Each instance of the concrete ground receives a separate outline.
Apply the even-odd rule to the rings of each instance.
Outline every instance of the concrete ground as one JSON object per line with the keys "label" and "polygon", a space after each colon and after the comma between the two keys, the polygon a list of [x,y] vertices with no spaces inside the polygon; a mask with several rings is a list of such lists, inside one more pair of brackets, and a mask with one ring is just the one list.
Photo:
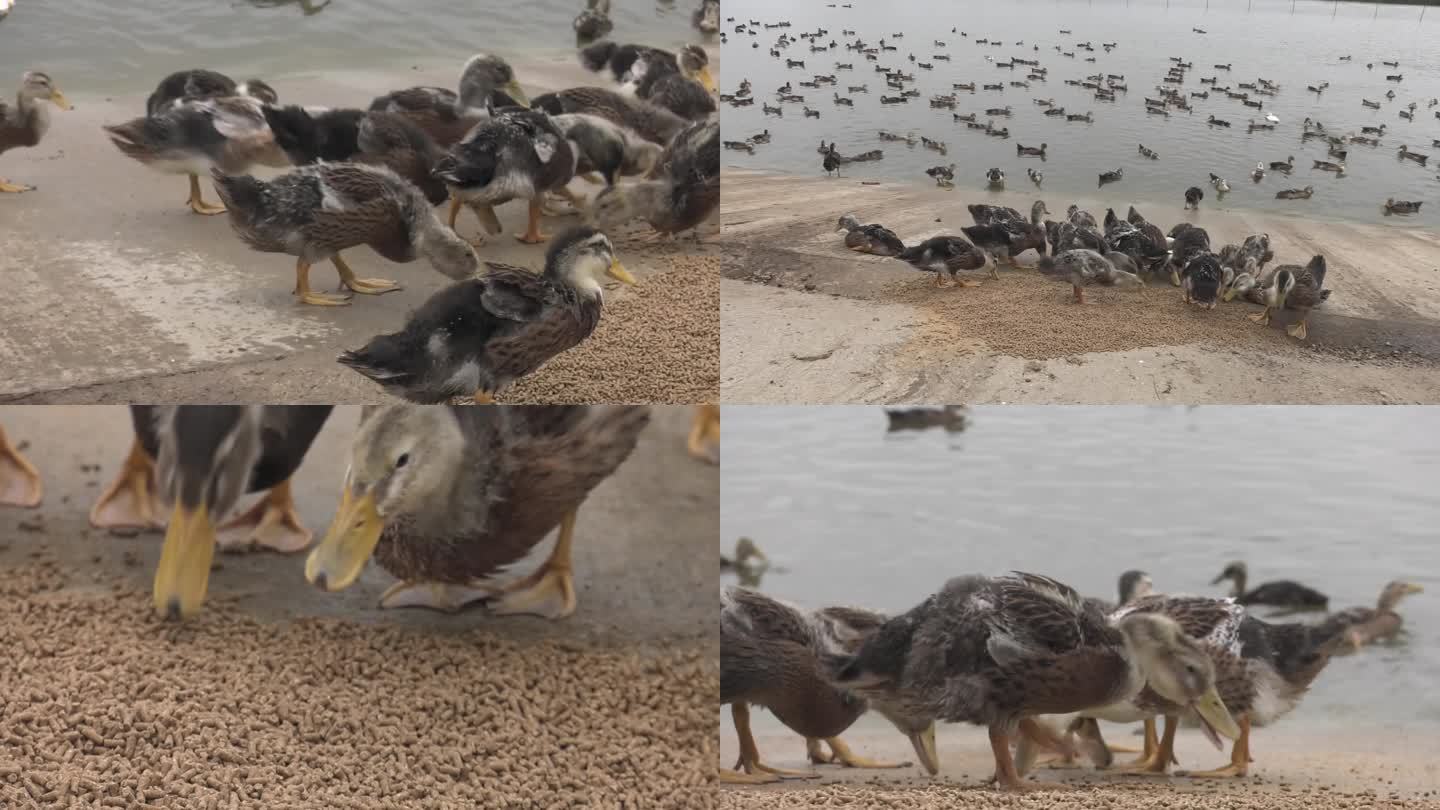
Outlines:
{"label": "concrete ground", "polygon": [[[358,274],[399,280],[404,290],[380,296],[355,296],[348,308],[302,306],[293,299],[294,261],[290,256],[252,252],[234,236],[226,216],[202,217],[188,211],[186,178],[155,172],[122,155],[106,138],[100,125],[124,122],[142,113],[147,90],[122,97],[93,97],[76,77],[62,85],[75,110],[54,112],[51,130],[37,148],[8,151],[0,161],[0,177],[37,186],[37,191],[0,198],[0,279],[4,280],[3,326],[0,330],[0,401],[33,403],[216,402],[379,402],[389,397],[378,386],[334,362],[340,351],[359,347],[374,335],[398,330],[407,314],[450,281],[422,260],[405,265],[390,264],[363,247],[344,254]],[[452,86],[458,65],[446,65],[393,75],[352,73],[272,78],[283,103],[366,107],[375,95],[415,84]],[[714,255],[714,248],[684,243],[654,246],[639,242],[627,228],[614,235],[618,256],[643,285],[686,255]],[[587,72],[569,58],[511,62],[526,89],[533,94],[576,85],[603,85],[607,79]],[[524,230],[524,203],[510,203],[496,210],[507,232],[489,237],[480,259],[541,268],[545,247],[520,244],[510,235]],[[316,290],[330,290],[339,280],[327,263],[311,273]],[[473,215],[463,212],[456,228],[467,237],[480,231]],[[635,294],[612,282],[606,292],[608,305]],[[543,228],[552,235],[576,220],[547,218]],[[218,200],[207,178],[203,180],[206,200]],[[597,188],[577,181],[574,188],[592,196]],[[606,349],[618,355],[630,347],[617,345]]]}
{"label": "concrete ground", "polygon": [[[478,606],[452,617],[421,609],[380,611],[377,598],[394,579],[372,564],[349,589],[327,594],[305,583],[303,553],[288,557],[266,553],[217,555],[221,568],[211,574],[206,610],[243,611],[265,619],[324,617],[457,630],[481,625],[501,636],[518,640],[547,639],[639,646],[717,643],[714,619],[714,540],[718,532],[718,470],[690,457],[684,448],[692,410],[682,406],[657,406],[636,450],[615,474],[596,489],[579,512],[574,552],[577,611],[558,623],[531,617],[494,617]],[[86,406],[0,407],[0,423],[41,472],[47,490],[40,509],[0,508],[0,545],[12,561],[42,548],[68,566],[124,571],[128,584],[148,595],[163,539],[157,532],[122,538],[88,526],[88,509],[115,474],[128,449],[132,434],[127,408]],[[358,420],[359,407],[342,406],[333,413],[294,479],[296,505],[308,529],[322,535],[335,511],[347,461],[348,441]],[[517,574],[530,570],[549,549],[550,541],[515,568]]]}
{"label": "concrete ground", "polygon": [[845,178],[801,177],[727,168],[722,205],[722,395],[725,401],[779,403],[1019,402],[1036,403],[1178,402],[1191,403],[1440,403],[1440,235],[1403,226],[1324,222],[1209,207],[1192,213],[1140,203],[1141,212],[1166,230],[1183,218],[1206,227],[1216,247],[1259,231],[1269,233],[1277,263],[1303,264],[1315,253],[1326,255],[1333,297],[1310,317],[1308,342],[1293,341],[1276,325],[1263,329],[1243,316],[1260,308],[1234,301],[1207,312],[1180,304],[1180,292],[1161,282],[1143,291],[1087,290],[1094,307],[1068,305],[1069,289],[1028,271],[1003,270],[1001,279],[971,289],[928,289],[933,276],[916,272],[903,262],[846,251],[834,224],[845,213],[892,228],[908,244],[973,223],[963,205],[976,202],[1007,205],[1026,211],[1037,197],[1058,217],[1072,201],[1102,217],[1108,205],[1122,215],[1129,201],[1116,197],[1071,200],[1057,193],[964,191],[897,183],[867,185]]}

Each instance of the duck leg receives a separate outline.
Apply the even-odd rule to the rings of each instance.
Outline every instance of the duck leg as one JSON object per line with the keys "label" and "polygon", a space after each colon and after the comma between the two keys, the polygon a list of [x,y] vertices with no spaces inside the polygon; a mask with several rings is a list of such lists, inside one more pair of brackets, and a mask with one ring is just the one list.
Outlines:
{"label": "duck leg", "polygon": [[293,292],[298,295],[304,304],[320,306],[349,306],[349,296],[339,295],[331,295],[313,292],[310,288],[308,278],[311,263],[302,259],[297,259],[296,273],[297,277],[296,287]]}
{"label": "duck leg", "polygon": [[89,515],[90,525],[100,528],[120,528],[151,529],[161,527],[164,523],[157,517],[162,511],[156,488],[154,461],[143,448],[138,439],[133,441],[131,449],[118,475],[96,502]]}
{"label": "duck leg", "polygon": [[[989,737],[996,766],[994,779],[1002,790],[1018,792],[1040,790],[1065,790],[1067,786],[1053,783],[1033,782],[1023,782],[1018,773],[1011,753],[1009,736],[1002,725],[990,725],[989,730]],[[1022,731],[1035,742],[1045,744],[1035,737],[1029,736],[1034,732],[1027,732],[1022,721]]]}
{"label": "duck leg", "polygon": [[456,613],[469,604],[493,596],[494,588],[479,587],[433,582],[400,581],[392,585],[382,594],[379,604],[382,609],[418,607],[431,609],[446,613]]}
{"label": "duck leg", "polygon": [[1084,292],[1083,287],[1076,285],[1072,285],[1073,302],[1077,304],[1085,304]]}
{"label": "duck leg", "polygon": [[35,187],[23,184],[13,184],[0,178],[0,193],[22,193],[35,190]]}
{"label": "duck leg", "polygon": [[576,604],[571,563],[572,542],[577,513],[572,510],[562,519],[556,544],[547,560],[533,573],[500,589],[500,596],[489,605],[494,613],[505,615],[525,613],[555,619],[563,618],[573,613]]}
{"label": "duck leg", "polygon": [[853,753],[846,743],[838,737],[824,738],[823,742],[829,747],[831,752],[828,756],[820,750],[820,740],[807,737],[807,754],[811,762],[819,764],[836,763],[848,768],[893,769],[911,766],[910,762],[888,762],[861,757]]}
{"label": "duck leg", "polygon": [[530,199],[528,210],[528,221],[526,233],[515,236],[520,241],[527,244],[536,244],[543,243],[549,237],[540,230],[540,221],[543,203],[543,194],[537,194]]}
{"label": "duck leg", "polygon": [[1286,328],[1287,334],[1299,340],[1305,340],[1308,335],[1307,320],[1308,322],[1308,313],[1297,322]]}
{"label": "duck leg", "polygon": [[210,205],[203,200],[198,175],[189,173],[190,193],[187,206],[195,213],[208,216],[226,213],[227,209],[222,205]]}
{"label": "duck leg", "polygon": [[1271,315],[1271,308],[1267,306],[1261,313],[1248,315],[1249,319],[1262,325],[1269,326]]}
{"label": "duck leg", "polygon": [[1174,757],[1174,743],[1176,731],[1178,727],[1178,718],[1166,716],[1164,734],[1157,744],[1154,739],[1154,718],[1146,718],[1146,754],[1141,759],[1117,769],[1121,772],[1135,774],[1165,774]]}
{"label": "duck leg", "polygon": [[757,771],[774,776],[777,779],[764,779],[764,781],[776,781],[783,778],[819,778],[821,774],[808,772],[787,770],[772,767],[762,763],[750,728],[748,704],[741,702],[736,702],[731,705],[733,719],[740,745],[740,759],[737,765],[745,774],[755,776]]}
{"label": "duck leg", "polygon": [[474,403],[478,405],[488,405],[496,403],[493,396],[490,392],[485,391],[478,391],[474,394],[473,399]]}
{"label": "duck leg", "polygon": [[262,547],[285,553],[297,552],[309,546],[314,534],[304,527],[295,508],[291,486],[291,480],[287,479],[270,490],[251,509],[220,526],[217,531],[221,548],[248,547]]}
{"label": "duck leg", "polygon": [[1210,778],[1245,777],[1248,772],[1248,765],[1251,761],[1249,748],[1250,720],[1247,714],[1236,719],[1241,731],[1239,738],[1233,743],[1231,761],[1229,765],[1212,770],[1179,774],[1193,778]]}
{"label": "duck leg", "polygon": [[343,286],[357,293],[371,295],[381,294],[402,289],[396,281],[374,278],[360,279],[337,252],[331,259],[341,278]]}
{"label": "duck leg", "polygon": [[1172,286],[1181,287],[1181,282],[1178,270],[1172,265],[1170,272]]}
{"label": "duck leg", "polygon": [[24,507],[35,507],[41,503],[43,496],[43,485],[37,470],[16,448],[11,445],[2,427],[0,427],[0,505],[10,505]]}
{"label": "duck leg", "polygon": [[687,448],[691,456],[711,464],[719,464],[718,449],[720,414],[718,403],[707,403],[695,407],[695,412],[687,444]]}

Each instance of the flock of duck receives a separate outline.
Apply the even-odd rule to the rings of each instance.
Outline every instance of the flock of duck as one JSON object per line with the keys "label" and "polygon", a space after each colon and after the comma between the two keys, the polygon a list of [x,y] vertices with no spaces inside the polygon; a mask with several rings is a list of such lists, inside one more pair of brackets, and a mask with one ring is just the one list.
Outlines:
{"label": "flock of duck", "polygon": [[[396,281],[357,277],[341,253],[363,244],[394,263],[422,259],[455,282],[423,303],[399,330],[340,356],[339,362],[373,380],[388,392],[418,402],[442,402],[459,395],[483,401],[589,336],[602,316],[602,276],[634,285],[606,231],[639,218],[660,238],[696,229],[712,217],[719,202],[719,126],[708,54],[697,44],[677,51],[601,40],[578,51],[584,67],[612,77],[616,87],[578,86],[528,99],[511,65],[494,54],[478,54],[464,63],[456,88],[414,86],[378,95],[366,109],[281,105],[276,89],[262,80],[239,81],[205,68],[165,76],[147,100],[143,116],[103,128],[120,153],[151,169],[189,177],[188,208],[200,215],[227,214],[238,238],[254,250],[295,256],[295,295],[304,305],[345,306],[353,294],[378,295],[402,289]],[[456,228],[458,213],[468,207],[491,235],[502,230],[493,208],[515,199],[528,205],[528,225],[518,240],[537,245],[548,241],[539,224],[549,194],[568,201],[585,222],[550,240],[542,272],[481,259],[484,234],[462,238]],[[50,126],[45,103],[69,107],[50,75],[26,71],[14,107],[0,103],[0,151],[37,144]],[[314,264],[329,261],[339,274],[342,296],[313,291],[309,275]],[[575,176],[604,187],[591,200],[569,188]],[[284,167],[288,172],[267,181],[248,174],[256,166]],[[200,178],[213,182],[220,205],[205,201]],[[704,4],[696,24],[719,17],[711,2]],[[449,200],[448,221],[442,222],[433,207]],[[30,187],[4,182],[0,191],[25,193]],[[594,4],[580,16],[593,21],[603,10]]]}
{"label": "flock of duck", "polygon": [[1297,316],[1286,332],[1301,341],[1307,338],[1310,311],[1328,299],[1332,290],[1326,287],[1326,261],[1322,255],[1313,256],[1306,265],[1269,265],[1274,258],[1268,234],[1253,234],[1240,243],[1213,248],[1206,229],[1184,221],[1171,229],[1168,236],[1131,206],[1123,220],[1108,208],[1101,224],[1089,213],[1072,204],[1061,221],[1044,219],[1050,212],[1043,200],[1035,201],[1028,216],[1005,206],[974,204],[967,206],[975,224],[961,229],[963,236],[941,234],[907,246],[893,231],[878,223],[862,224],[851,213],[841,217],[836,226],[849,250],[899,259],[922,271],[936,273],[936,286],[944,286],[946,273],[954,286],[976,286],[982,282],[959,279],[959,272],[988,268],[989,276],[998,280],[1000,263],[1020,269],[1016,256],[1031,249],[1041,256],[1034,267],[1048,277],[1071,283],[1075,303],[1085,303],[1084,287],[1094,285],[1145,288],[1147,276],[1168,272],[1171,283],[1182,288],[1185,301],[1208,309],[1237,297],[1265,308],[1249,317],[1267,327],[1274,312],[1292,310]]}
{"label": "flock of duck", "polygon": [[[347,452],[342,499],[328,532],[307,556],[305,578],[326,592],[350,587],[371,558],[399,580],[379,600],[382,608],[421,606],[451,612],[482,599],[492,612],[564,617],[576,607],[570,558],[577,511],[591,491],[626,461],[651,415],[646,406],[568,406],[430,407],[397,404],[365,409]],[[165,529],[164,546],[154,580],[154,607],[162,616],[187,617],[202,609],[215,548],[261,548],[290,554],[311,547],[313,536],[296,510],[290,482],[332,413],[331,406],[130,406],[134,440],[117,476],[91,507],[90,523],[97,528],[134,531]],[[38,507],[45,491],[40,472],[0,430],[0,506]],[[708,445],[718,437],[719,413],[713,405],[697,407],[688,446],[692,456],[713,462]],[[496,584],[491,580],[522,559],[558,526],[558,541],[538,570],[514,582]],[[264,493],[251,509],[225,521],[246,493]]]}
{"label": "flock of duck", "polygon": [[[837,40],[827,28],[791,35],[789,21],[767,23],[751,20],[735,25],[735,33],[757,36],[760,30],[780,29],[768,53],[788,69],[811,70],[812,76],[794,86],[790,80],[775,89],[776,104],[761,102],[764,114],[783,118],[786,104],[800,104],[804,117],[820,118],[821,111],[808,106],[805,90],[829,90],[836,110],[852,109],[858,96],[871,97],[869,82],[841,83],[839,73],[856,70],[854,58],[834,62],[834,73],[814,73],[804,59],[790,58],[791,47],[809,47],[810,59],[842,49],[872,63],[885,88],[876,97],[880,105],[905,105],[922,96],[915,71],[936,71],[938,62],[949,62],[948,42],[935,38],[930,58],[909,53],[910,70],[881,63],[889,51],[898,54],[904,33],[893,33],[872,43],[845,28]],[[1170,56],[1170,65],[1151,96],[1144,96],[1145,114],[1166,118],[1181,112],[1194,115],[1193,102],[1217,95],[1236,101],[1262,119],[1248,118],[1247,132],[1275,130],[1281,119],[1264,109],[1268,99],[1280,94],[1282,85],[1266,78],[1223,85],[1218,73],[1231,74],[1234,64],[1214,64],[1215,75],[1199,78],[1199,90],[1183,88],[1194,62]],[[1050,71],[1037,56],[984,57],[997,68],[1023,72],[1025,79],[990,83],[974,80],[950,83],[949,91],[930,95],[929,108],[950,112],[950,122],[991,137],[1010,139],[1011,127],[996,122],[1014,117],[1013,105],[988,107],[982,112],[959,113],[961,93],[1027,91],[1048,82]],[[1322,123],[1306,118],[1301,135],[1302,143],[1316,137],[1328,145],[1327,160],[1314,159],[1312,169],[1344,176],[1351,143],[1378,147],[1386,126],[1363,126],[1360,133],[1326,129]],[[1097,103],[1114,103],[1129,92],[1125,75],[1099,72],[1064,81],[1090,92]],[[1068,110],[1048,97],[1036,96],[1031,99],[1047,119],[1062,123],[1093,124],[1095,112]],[[826,173],[838,172],[848,163],[883,159],[882,149],[847,156],[822,139],[819,148]],[[944,157],[951,149],[946,139],[880,130],[878,140],[922,146]],[[1283,161],[1259,162],[1250,174],[1257,185],[1271,172],[1289,177],[1296,167],[1293,155]],[[749,79],[742,79],[734,93],[722,93],[721,100],[738,107],[754,104],[754,89]],[[1096,63],[1095,45],[1087,41],[1053,48],[1058,55],[1073,59],[1081,51],[1085,62]],[[752,153],[771,138],[768,129],[742,141],[727,141],[726,148]],[[1389,199],[1382,206],[1386,215],[1418,213],[1422,201]],[[956,165],[936,165],[925,172],[941,186],[954,186]],[[1037,145],[1016,144],[1016,157],[1046,160],[1051,155],[1047,142]],[[1309,199],[1315,192],[1314,185],[1277,190],[1276,199]],[[1425,167],[1429,156],[1400,145],[1397,158]],[[1183,190],[1186,208],[1198,207],[1205,193],[1198,184]],[[1099,187],[1123,180],[1124,168],[1098,171]],[[1004,188],[1004,171],[992,167],[984,175],[990,189]],[[1210,173],[1210,184],[1221,198],[1232,186],[1218,174]],[[1211,128],[1231,128],[1236,122],[1210,114],[1205,123]],[[1160,160],[1158,152],[1138,143],[1137,154],[1146,160]],[[1026,174],[1037,188],[1044,182],[1043,172],[1029,167]],[[1412,120],[1419,103],[1411,102],[1399,112],[1402,119]],[[975,46],[1006,47],[999,39],[976,38]],[[1319,97],[1329,87],[1326,81],[1306,88]],[[1403,82],[1403,73],[1385,74],[1388,82]],[[1116,41],[1099,45],[1107,53],[1118,47]],[[1365,99],[1362,106],[1378,109],[1382,103]],[[970,34],[952,27],[951,33],[968,40]],[[1427,107],[1440,107],[1440,100],[1431,98]],[[1384,61],[1383,66],[1398,69],[1398,62]],[[1031,55],[1039,53],[1039,44],[1031,44]],[[1386,93],[1387,102],[1397,96],[1392,89]],[[1027,45],[1024,40],[1013,42],[1013,48]],[[1346,55],[1340,63],[1354,61]]]}
{"label": "flock of duck", "polygon": [[[1068,764],[1084,756],[1099,768],[1111,768],[1117,748],[1105,744],[1098,721],[1146,724],[1142,757],[1115,770],[1163,774],[1175,763],[1174,742],[1181,721],[1197,726],[1218,749],[1222,735],[1233,740],[1229,764],[1188,777],[1246,777],[1253,764],[1252,729],[1271,725],[1294,709],[1334,655],[1396,636],[1403,624],[1396,605],[1422,587],[1399,579],[1384,586],[1375,606],[1338,610],[1315,622],[1280,622],[1255,616],[1257,606],[1324,611],[1329,599],[1296,581],[1268,582],[1248,590],[1244,563],[1231,563],[1212,584],[1233,582],[1231,598],[1157,594],[1147,573],[1130,570],[1119,578],[1119,602],[1084,597],[1055,578],[1032,574],[957,577],[909,611],[894,617],[859,607],[798,608],[747,587],[727,586],[721,592],[721,701],[731,707],[741,753],[734,770],[721,769],[721,782],[751,784],[820,775],[770,766],[761,759],[749,725],[749,705],[762,706],[806,741],[809,761],[867,768],[900,768],[909,764],[858,758],[839,737],[860,715],[873,710],[885,717],[909,740],[922,767],[933,776],[941,770],[934,735],[937,721],[986,726],[1000,789],[1020,790],[1064,787],[1023,781],[1043,751]],[[742,541],[732,568],[761,570],[770,563],[750,541]],[[1163,736],[1156,733],[1156,717],[1165,717]]]}

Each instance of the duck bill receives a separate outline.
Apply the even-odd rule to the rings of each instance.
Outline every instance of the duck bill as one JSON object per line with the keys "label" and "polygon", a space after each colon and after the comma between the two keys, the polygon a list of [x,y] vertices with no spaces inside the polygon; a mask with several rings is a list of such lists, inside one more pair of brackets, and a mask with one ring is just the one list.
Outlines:
{"label": "duck bill", "polygon": [[513,79],[503,87],[506,94],[516,101],[519,105],[528,108],[531,106],[530,100],[517,81]]}
{"label": "duck bill", "polygon": [[908,736],[922,767],[932,776],[937,775],[939,769],[935,738],[935,726],[932,722],[927,728],[922,731],[910,733]]}
{"label": "duck bill", "polygon": [[1407,595],[1423,593],[1424,589],[1422,585],[1410,583],[1405,586],[1405,592]]}
{"label": "duck bill", "polygon": [[636,280],[623,266],[617,259],[613,259],[606,271],[606,275],[632,286],[637,284]]}
{"label": "duck bill", "polygon": [[378,513],[373,493],[358,495],[347,488],[338,511],[324,538],[307,559],[305,573],[307,581],[326,591],[338,591],[351,585],[358,577],[379,541],[384,524]]}
{"label": "duck bill", "polygon": [[[1234,290],[1226,290],[1222,297],[1223,301],[1228,302],[1233,299],[1235,294]],[[1212,584],[1216,584],[1214,581]]]}
{"label": "duck bill", "polygon": [[[1240,736],[1240,729],[1213,685],[1193,705],[1203,727],[1207,728],[1207,737],[1217,733],[1234,741]],[[1219,740],[1211,739],[1219,747]]]}
{"label": "duck bill", "polygon": [[704,66],[699,69],[696,74],[696,80],[709,92],[714,93],[717,89],[717,84],[708,66]]}
{"label": "duck bill", "polygon": [[198,612],[205,599],[209,573],[213,559],[216,542],[215,530],[205,505],[193,510],[177,501],[170,518],[154,583],[153,600],[157,612],[168,618],[186,618]]}
{"label": "duck bill", "polygon": [[1213,585],[1218,584],[1222,582],[1227,579],[1227,574],[1222,573],[1212,580],[1210,584]]}
{"label": "duck bill", "polygon": [[70,104],[62,92],[57,89],[52,89],[50,101],[62,110],[73,110],[73,105]]}

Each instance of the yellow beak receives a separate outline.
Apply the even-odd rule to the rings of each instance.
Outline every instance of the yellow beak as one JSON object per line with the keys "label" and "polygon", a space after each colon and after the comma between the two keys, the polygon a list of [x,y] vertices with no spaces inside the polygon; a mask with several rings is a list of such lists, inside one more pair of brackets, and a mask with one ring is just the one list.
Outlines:
{"label": "yellow beak", "polygon": [[153,598],[156,610],[162,615],[173,618],[185,618],[198,612],[205,598],[209,573],[216,543],[215,531],[205,505],[191,513],[182,504],[177,503],[170,518],[154,583]]}
{"label": "yellow beak", "polygon": [[1406,585],[1406,594],[1416,594],[1425,592],[1423,586],[1411,583]]}
{"label": "yellow beak", "polygon": [[712,93],[717,91],[717,84],[708,66],[704,66],[696,73],[696,78],[707,91]]}
{"label": "yellow beak", "polygon": [[507,94],[522,106],[528,108],[531,106],[528,97],[520,86],[517,80],[513,79],[505,85],[504,90]]}
{"label": "yellow beak", "polygon": [[1234,290],[1227,290],[1223,295],[1223,301],[1227,302],[1232,300],[1235,294]]}
{"label": "yellow beak", "polygon": [[1234,719],[1213,685],[1195,703],[1194,708],[1218,733],[1232,740],[1237,739],[1240,734],[1240,730]]}
{"label": "yellow beak", "polygon": [[623,266],[618,260],[612,258],[612,261],[605,274],[631,286],[638,284],[636,280]]}
{"label": "yellow beak", "polygon": [[324,538],[307,559],[305,573],[307,581],[327,591],[341,590],[353,583],[365,566],[380,538],[384,523],[377,512],[373,494],[357,496],[347,488],[338,511]]}
{"label": "yellow beak", "polygon": [[73,105],[70,104],[61,91],[52,87],[50,99],[52,103],[63,110],[73,110]]}
{"label": "yellow beak", "polygon": [[935,738],[935,726],[933,722],[923,731],[909,734],[910,740],[922,767],[932,776],[937,775],[939,769]]}

